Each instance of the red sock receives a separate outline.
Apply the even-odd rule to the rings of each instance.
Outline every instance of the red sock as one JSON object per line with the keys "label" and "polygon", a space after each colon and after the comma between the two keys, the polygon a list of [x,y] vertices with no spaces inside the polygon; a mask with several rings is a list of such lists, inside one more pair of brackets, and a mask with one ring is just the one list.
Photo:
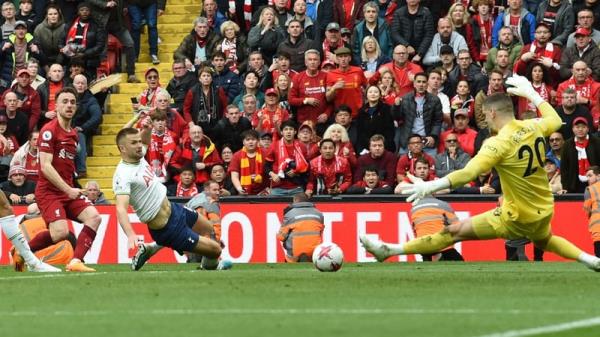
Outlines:
{"label": "red sock", "polygon": [[35,252],[45,248],[48,247],[54,243],[48,230],[41,232],[37,235],[30,241],[29,240],[29,245],[32,252]]}
{"label": "red sock", "polygon": [[85,255],[88,251],[92,245],[94,239],[96,235],[96,232],[88,226],[83,226],[83,228],[79,235],[77,239],[77,243],[74,252],[74,258],[78,259],[82,262]]}

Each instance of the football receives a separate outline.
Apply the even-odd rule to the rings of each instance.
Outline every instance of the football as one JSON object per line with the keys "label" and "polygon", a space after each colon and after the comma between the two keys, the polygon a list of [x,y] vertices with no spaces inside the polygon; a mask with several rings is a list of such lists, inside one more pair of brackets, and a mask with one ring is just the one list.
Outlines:
{"label": "football", "polygon": [[329,242],[327,243],[322,243],[315,248],[312,257],[313,263],[318,270],[322,272],[333,272],[337,271],[342,267],[343,261],[343,252],[339,246],[334,243]]}

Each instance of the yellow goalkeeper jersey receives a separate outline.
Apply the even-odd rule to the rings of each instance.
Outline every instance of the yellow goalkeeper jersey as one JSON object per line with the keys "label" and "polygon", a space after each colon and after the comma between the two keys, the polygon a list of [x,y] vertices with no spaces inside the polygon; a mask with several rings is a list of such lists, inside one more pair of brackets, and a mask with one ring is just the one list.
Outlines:
{"label": "yellow goalkeeper jersey", "polygon": [[502,207],[511,220],[525,223],[534,222],[552,213],[553,209],[553,196],[550,189],[546,173],[543,168],[545,160],[545,138],[561,127],[561,119],[549,103],[545,102],[539,105],[542,119],[514,120],[504,126],[497,135],[486,140],[477,155],[469,161],[465,168],[447,175],[453,187],[462,186],[471,181],[481,173],[486,172],[493,168],[499,173],[503,197]]}

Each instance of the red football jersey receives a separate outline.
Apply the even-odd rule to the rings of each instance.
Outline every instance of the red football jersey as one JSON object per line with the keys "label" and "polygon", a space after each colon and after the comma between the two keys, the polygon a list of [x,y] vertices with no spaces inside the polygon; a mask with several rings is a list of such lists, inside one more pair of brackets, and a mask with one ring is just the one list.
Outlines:
{"label": "red football jersey", "polygon": [[[38,147],[40,152],[53,154],[52,165],[61,177],[69,186],[73,186],[73,177],[75,170],[75,159],[78,142],[78,133],[74,128],[69,131],[63,129],[58,122],[58,118],[56,118],[42,127],[38,141]],[[40,167],[40,173],[37,185],[37,189],[43,189],[56,191],[62,193],[59,189],[52,184],[43,174]]]}

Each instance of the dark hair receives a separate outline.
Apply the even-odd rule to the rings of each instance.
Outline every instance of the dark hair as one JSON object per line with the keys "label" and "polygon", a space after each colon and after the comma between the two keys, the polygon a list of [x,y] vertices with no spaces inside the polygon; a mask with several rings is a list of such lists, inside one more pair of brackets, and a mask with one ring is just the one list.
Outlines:
{"label": "dark hair", "polygon": [[180,173],[182,173],[186,171],[190,171],[191,172],[195,175],[195,171],[193,167],[190,165],[185,165],[185,166],[181,168]]}
{"label": "dark hair", "polygon": [[257,140],[259,139],[259,134],[256,130],[252,129],[251,129],[243,132],[242,131],[241,138],[244,139],[249,138],[253,138]]}
{"label": "dark hair", "polygon": [[155,110],[151,115],[152,120],[155,121],[163,121],[167,120],[167,115],[165,111],[163,111]]}
{"label": "dark hair", "polygon": [[424,138],[421,135],[417,134],[411,134],[408,138],[409,141],[412,138],[419,138],[421,140]]}
{"label": "dark hair", "polygon": [[220,57],[224,59],[227,59],[226,55],[221,51],[215,51],[212,55],[211,60],[213,60],[218,57]]}
{"label": "dark hair", "polygon": [[531,83],[532,81],[532,75],[533,69],[537,66],[539,66],[542,70],[543,74],[542,81],[547,84],[549,83],[549,73],[547,69],[542,64],[537,62],[533,62],[528,65],[526,71],[526,77]]}
{"label": "dark hair", "polygon": [[379,175],[379,170],[376,166],[372,165],[368,165],[364,168],[363,177],[364,177],[367,172],[375,172],[378,177]]}
{"label": "dark hair", "polygon": [[77,97],[77,93],[75,89],[71,87],[64,87],[58,91],[55,95],[55,101],[58,101],[59,96],[64,93],[68,93],[72,94],[76,97]]}
{"label": "dark hair", "polygon": [[281,123],[280,128],[280,130],[282,130],[286,127],[291,127],[295,130],[297,131],[298,129],[297,123],[290,119],[287,120]]}
{"label": "dark hair", "polygon": [[119,145],[120,141],[124,138],[129,135],[134,135],[139,133],[139,130],[135,128],[130,128],[124,128],[119,131],[116,136],[116,144]]}
{"label": "dark hair", "polygon": [[[291,56],[288,52],[282,51],[280,52],[279,52],[277,56],[279,57],[277,58],[284,58],[288,60],[291,60]],[[296,19],[295,21],[297,21]]]}
{"label": "dark hair", "polygon": [[429,77],[430,76],[432,75],[430,74],[438,74],[441,78],[442,76],[442,71],[438,68],[433,68],[435,69],[431,69],[427,75],[428,75],[428,79]]}
{"label": "dark hair", "polygon": [[294,203],[301,202],[307,202],[309,199],[308,194],[307,196],[304,192],[300,192],[293,195],[293,201]]}
{"label": "dark hair", "polygon": [[258,80],[259,79],[260,79],[259,73],[253,70],[249,70],[243,75],[243,79],[245,82],[245,80],[249,74],[254,74]]}
{"label": "dark hair", "polygon": [[322,139],[319,144],[319,148],[321,149],[325,142],[326,143],[331,143],[335,148],[335,142],[330,138],[324,138],[326,139]]}
{"label": "dark hair", "polygon": [[430,164],[428,160],[424,157],[421,157],[417,159],[416,160],[414,164],[414,168],[416,168],[416,164],[419,163],[421,163],[427,165],[428,169],[430,166]]}
{"label": "dark hair", "polygon": [[[499,74],[503,79],[504,77],[504,72],[497,68],[493,68],[490,72],[488,76],[488,77],[492,75],[490,74],[496,73],[494,74]],[[532,80],[529,77],[530,81]]]}
{"label": "dark hair", "polygon": [[339,105],[334,111],[334,116],[338,114],[338,113],[342,111],[350,113],[351,116],[352,114],[352,107],[351,109],[348,105],[342,104],[343,105]]}
{"label": "dark hair", "polygon": [[413,81],[417,79],[416,78],[420,76],[425,77],[426,81],[428,79],[428,75],[424,72],[419,72],[415,74],[413,78]]}
{"label": "dark hair", "polygon": [[600,175],[600,166],[593,165],[595,166],[590,166],[586,171],[586,172],[591,170],[595,175]]}

